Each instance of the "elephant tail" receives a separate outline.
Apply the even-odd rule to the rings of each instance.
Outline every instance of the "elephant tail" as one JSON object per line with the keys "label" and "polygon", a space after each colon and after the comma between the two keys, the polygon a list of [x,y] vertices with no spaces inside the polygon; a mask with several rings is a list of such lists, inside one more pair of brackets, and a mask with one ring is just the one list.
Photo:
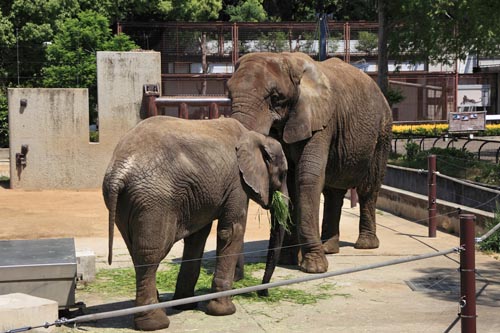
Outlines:
{"label": "elephant tail", "polygon": [[124,183],[122,179],[116,179],[116,174],[112,172],[108,172],[104,178],[103,189],[103,193],[105,202],[109,212],[109,218],[108,233],[109,237],[108,242],[108,262],[111,266],[112,262],[112,255],[114,232],[115,221],[117,216],[117,209],[118,197],[120,193],[124,187]]}

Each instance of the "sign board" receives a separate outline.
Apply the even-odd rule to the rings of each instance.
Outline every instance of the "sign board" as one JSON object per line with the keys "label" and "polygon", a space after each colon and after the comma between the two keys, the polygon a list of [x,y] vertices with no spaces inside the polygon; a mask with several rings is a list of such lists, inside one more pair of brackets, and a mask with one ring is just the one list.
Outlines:
{"label": "sign board", "polygon": [[490,93],[491,87],[487,84],[472,84],[468,85],[458,85],[458,94],[457,98],[459,111],[469,111],[473,107],[477,108],[490,106]]}
{"label": "sign board", "polygon": [[481,131],[485,130],[486,118],[486,111],[475,111],[471,112],[449,112],[449,132],[474,132]]}

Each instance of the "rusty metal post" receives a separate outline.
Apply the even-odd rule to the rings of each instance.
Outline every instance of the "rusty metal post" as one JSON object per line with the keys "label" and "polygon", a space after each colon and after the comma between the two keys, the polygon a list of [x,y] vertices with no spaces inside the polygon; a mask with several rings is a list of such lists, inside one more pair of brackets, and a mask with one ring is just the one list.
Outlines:
{"label": "rusty metal post", "polygon": [[436,155],[429,155],[428,158],[428,221],[429,219],[428,226],[428,236],[433,238],[436,237],[436,213],[437,209],[436,200]]}
{"label": "rusty metal post", "polygon": [[159,89],[159,85],[157,84],[145,84],[143,87],[144,91],[143,102],[144,104],[144,99],[146,99],[147,106],[146,115],[147,118],[158,115],[158,110],[156,102],[156,99],[160,96]]}
{"label": "rusty metal post", "polygon": [[356,206],[358,202],[358,198],[357,193],[355,188],[351,188],[350,191],[350,198],[351,208],[357,207]]}
{"label": "rusty metal post", "polygon": [[188,107],[187,103],[180,103],[178,109],[178,116],[179,118],[188,119],[189,117],[188,111]]}
{"label": "rusty metal post", "polygon": [[475,271],[475,216],[471,214],[460,214],[460,245],[463,249],[460,254],[460,288],[461,292],[460,303],[461,333],[476,333],[476,294]]}
{"label": "rusty metal post", "polygon": [[219,114],[218,105],[215,103],[211,103],[209,109],[209,119],[215,119],[219,118]]}
{"label": "rusty metal post", "polygon": [[147,117],[157,116],[158,114],[158,112],[156,104],[156,96],[152,95],[149,95],[148,98],[148,108]]}

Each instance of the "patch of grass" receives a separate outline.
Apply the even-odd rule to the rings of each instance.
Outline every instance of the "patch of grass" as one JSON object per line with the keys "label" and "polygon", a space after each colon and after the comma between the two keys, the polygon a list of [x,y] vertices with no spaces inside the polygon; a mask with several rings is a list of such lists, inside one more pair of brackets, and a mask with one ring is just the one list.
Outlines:
{"label": "patch of grass", "polygon": [[0,176],[0,182],[6,182],[10,181],[10,177],[6,176]]}
{"label": "patch of grass", "polygon": [[[244,300],[246,302],[258,302],[275,303],[283,301],[291,302],[297,304],[312,304],[316,303],[320,300],[335,296],[347,296],[342,294],[334,294],[333,291],[337,289],[337,285],[330,283],[322,283],[317,287],[315,291],[305,291],[297,288],[287,287],[274,288],[269,290],[269,297],[259,297],[256,292],[234,296],[234,299]],[[99,271],[96,275],[96,280],[88,284],[81,289],[82,292],[127,296],[131,298],[135,298],[135,271],[131,268],[119,268],[117,269],[104,269]],[[160,293],[174,293],[176,281],[180,266],[177,264],[167,264],[162,266],[157,275],[157,287]],[[245,265],[245,273],[243,279],[234,283],[233,288],[242,288],[261,284],[262,275],[265,267],[265,263],[253,263]],[[203,265],[200,274],[195,290],[196,295],[208,294],[211,290],[211,286],[213,275],[213,267]]]}

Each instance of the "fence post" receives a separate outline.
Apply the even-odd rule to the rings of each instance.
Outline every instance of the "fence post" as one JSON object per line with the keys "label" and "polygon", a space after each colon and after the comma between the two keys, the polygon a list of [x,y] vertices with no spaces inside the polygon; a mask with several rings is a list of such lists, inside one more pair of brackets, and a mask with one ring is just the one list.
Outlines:
{"label": "fence post", "polygon": [[215,119],[219,118],[219,112],[218,105],[215,103],[211,103],[209,109],[209,119]]}
{"label": "fence post", "polygon": [[178,107],[178,116],[179,118],[188,119],[189,117],[188,110],[188,106],[187,104],[183,102],[184,103],[180,103]]}
{"label": "fence post", "polygon": [[428,221],[429,219],[428,226],[428,236],[433,238],[436,237],[436,213],[437,209],[436,202],[436,155],[429,155],[428,158]]}
{"label": "fence post", "polygon": [[475,216],[471,214],[460,214],[460,246],[464,248],[460,253],[460,291],[461,289],[460,304],[461,332],[464,333],[476,333],[476,296],[475,273]]}

